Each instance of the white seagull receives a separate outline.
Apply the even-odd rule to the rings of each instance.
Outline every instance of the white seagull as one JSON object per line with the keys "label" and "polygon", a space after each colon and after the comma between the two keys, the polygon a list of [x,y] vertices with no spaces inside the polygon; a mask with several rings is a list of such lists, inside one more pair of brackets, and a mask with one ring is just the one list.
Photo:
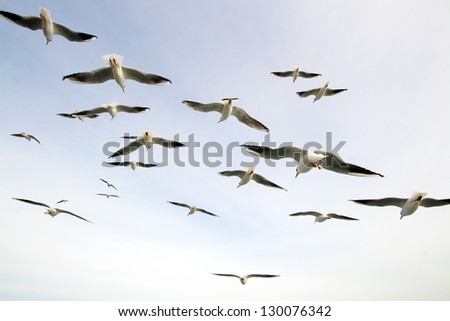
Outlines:
{"label": "white seagull", "polygon": [[334,95],[347,90],[348,89],[334,89],[328,88],[329,84],[329,82],[328,81],[325,85],[319,88],[312,89],[310,90],[297,92],[297,94],[301,97],[307,97],[311,95],[314,95],[315,97],[313,101],[314,102],[318,100],[324,96],[329,96]]}
{"label": "white seagull", "polygon": [[240,170],[228,171],[224,171],[217,173],[220,175],[229,177],[234,176],[240,177],[240,181],[237,187],[237,188],[248,183],[251,179],[257,183],[270,187],[272,187],[280,189],[287,191],[286,189],[268,180],[261,175],[255,173],[255,167],[250,167],[245,171]]}
{"label": "white seagull", "polygon": [[280,277],[280,275],[264,274],[251,274],[243,276],[242,277],[238,275],[233,274],[215,273],[211,273],[211,274],[219,276],[232,277],[238,278],[243,286],[244,285],[245,285],[248,279],[254,277],[263,278],[267,278]]}
{"label": "white seagull", "polygon": [[115,54],[109,54],[102,57],[109,65],[109,67],[96,69],[89,72],[80,72],[64,76],[63,79],[77,83],[95,84],[102,83],[106,81],[114,79],[124,91],[125,89],[125,79],[131,79],[141,83],[154,85],[166,83],[172,83],[169,79],[153,74],[143,72],[133,68],[122,66],[123,56]]}
{"label": "white seagull", "polygon": [[111,197],[115,198],[119,198],[119,196],[114,194],[113,194],[97,193],[98,196],[103,196],[109,199]]}
{"label": "white seagull", "polygon": [[314,216],[315,218],[315,223],[318,222],[320,223],[325,221],[329,219],[333,219],[352,220],[358,220],[358,219],[341,215],[340,215],[333,213],[323,214],[318,212],[312,211],[307,211],[303,212],[299,212],[291,214],[288,215],[291,216]]}
{"label": "white seagull", "polygon": [[178,206],[188,208],[189,210],[188,216],[193,214],[196,212],[202,212],[202,213],[217,217],[219,217],[220,216],[200,208],[196,207],[197,206],[192,206],[182,203],[167,201],[169,203]]}
{"label": "white seagull", "polygon": [[110,183],[106,180],[101,178],[99,178],[100,180],[106,184],[107,184],[108,187],[111,187],[115,189],[116,191],[117,189],[114,185]]}
{"label": "white seagull", "polygon": [[122,162],[109,162],[105,163],[108,164],[112,166],[125,166],[123,167],[129,166],[131,167],[133,171],[138,167],[142,167],[147,168],[158,166],[155,164],[148,164],[140,162],[130,161],[126,161]]}
{"label": "white seagull", "polygon": [[60,35],[64,37],[70,41],[77,42],[84,42],[92,40],[96,38],[96,36],[89,34],[74,31],[65,26],[52,21],[51,14],[50,10],[40,7],[40,17],[32,16],[22,16],[12,13],[4,11],[0,11],[0,15],[6,19],[18,25],[29,29],[34,30],[42,29],[45,36],[47,40],[47,45],[52,39],[53,35]]}
{"label": "white seagull", "polygon": [[132,113],[140,113],[151,109],[148,107],[134,106],[130,106],[124,105],[117,103],[110,103],[108,104],[104,104],[94,108],[88,110],[78,111],[74,112],[70,114],[57,114],[60,116],[71,118],[79,118],[81,121],[85,117],[92,118],[96,118],[99,114],[104,113],[109,113],[112,120],[119,112]]}
{"label": "white seagull", "polygon": [[233,101],[239,98],[223,98],[222,102],[205,104],[187,100],[182,101],[182,103],[193,109],[197,111],[204,112],[210,112],[215,111],[221,113],[221,117],[218,123],[226,120],[231,115],[235,116],[238,120],[248,126],[265,132],[269,132],[269,129],[264,125],[255,119],[250,116],[245,110],[234,105]]}
{"label": "white seagull", "polygon": [[285,78],[288,77],[293,77],[293,82],[295,82],[298,77],[305,78],[311,78],[321,76],[321,74],[316,73],[312,73],[301,71],[298,65],[296,66],[295,66],[293,70],[287,71],[272,72],[270,73],[276,76]]}
{"label": "white seagull", "polygon": [[73,216],[83,220],[90,223],[94,223],[84,218],[73,213],[62,209],[56,208],[51,207],[43,203],[41,203],[30,200],[19,198],[13,198],[13,199],[31,204],[40,206],[47,207],[47,211],[44,213],[50,215],[52,218],[59,214],[60,213],[65,213]]}
{"label": "white seagull", "polygon": [[138,149],[142,146],[144,146],[148,149],[152,148],[154,143],[168,148],[175,148],[184,147],[185,144],[175,141],[169,140],[162,138],[154,136],[151,131],[145,131],[142,136],[123,136],[120,138],[129,139],[136,139],[124,147],[118,150],[108,158],[113,158],[118,156],[130,154],[132,152]]}
{"label": "white seagull", "polygon": [[26,140],[31,141],[31,139],[32,139],[39,143],[40,145],[40,141],[35,137],[33,135],[22,132],[22,133],[9,134],[11,135],[11,136],[23,138],[28,139]]}
{"label": "white seagull", "polygon": [[285,158],[291,158],[297,161],[298,165],[296,169],[296,178],[300,173],[304,173],[308,171],[313,167],[326,169],[337,173],[355,176],[377,176],[384,177],[383,175],[353,164],[345,162],[341,157],[333,153],[320,150],[311,151],[293,146],[284,146],[277,148],[271,148],[262,146],[248,145],[240,145],[250,153],[264,158],[277,160]]}
{"label": "white seagull", "polygon": [[413,214],[420,206],[425,207],[434,207],[448,205],[450,204],[450,199],[442,199],[424,198],[428,193],[420,193],[414,192],[410,198],[396,198],[392,197],[377,199],[370,199],[350,200],[363,205],[383,207],[386,206],[395,206],[401,208],[400,219],[406,216]]}

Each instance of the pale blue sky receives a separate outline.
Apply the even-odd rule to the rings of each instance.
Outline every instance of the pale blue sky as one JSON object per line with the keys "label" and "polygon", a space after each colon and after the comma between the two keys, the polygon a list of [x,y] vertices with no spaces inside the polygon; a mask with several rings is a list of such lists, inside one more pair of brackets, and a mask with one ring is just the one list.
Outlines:
{"label": "pale blue sky", "polygon": [[[0,9],[23,15],[39,15],[38,6],[50,8],[54,20],[79,31],[95,34],[99,38],[89,43],[72,43],[57,35],[47,47],[42,32],[28,30],[1,19],[2,49],[0,56],[2,111],[0,122],[1,231],[0,236],[0,300],[448,300],[450,299],[450,207],[418,210],[415,214],[400,221],[398,208],[373,208],[347,202],[356,198],[409,197],[413,191],[428,192],[430,197],[450,198],[448,106],[448,86],[450,82],[450,3],[446,1],[179,1],[1,1]],[[184,99],[211,103],[225,97],[239,97],[237,104],[270,128],[272,142],[291,142],[300,148],[310,141],[325,145],[326,132],[332,132],[334,144],[347,141],[339,153],[345,160],[384,174],[385,178],[361,178],[314,170],[294,180],[295,170],[281,160],[272,168],[261,162],[255,170],[289,191],[285,192],[250,183],[236,190],[238,180],[215,175],[229,167],[177,167],[171,160],[168,167],[146,169],[108,168],[100,166],[108,157],[101,152],[105,143],[119,140],[124,133],[137,134],[146,129],[161,137],[172,138],[177,134],[185,142],[192,133],[201,145],[193,155],[200,162],[204,145],[215,141],[226,147],[229,143],[263,142],[264,134],[231,119],[217,125],[220,115],[197,113],[180,103]],[[99,85],[80,85],[61,81],[63,75],[107,66],[101,56],[112,53],[124,55],[124,64],[172,79],[173,85],[150,86],[127,80],[125,94],[113,80]],[[109,102],[146,106],[152,109],[140,115],[120,114],[112,121],[108,115],[82,121],[59,118],[57,113],[91,108]],[[12,197],[26,198],[54,205],[62,197],[71,201],[60,206],[93,221],[93,225],[63,214],[52,219],[42,214],[46,209],[14,201]],[[330,221],[315,225],[312,218],[288,217],[289,213],[310,210],[333,212],[359,218],[360,222]],[[333,88],[348,88],[347,92],[312,103],[312,97],[301,99],[294,92],[322,86],[327,80]],[[280,273],[281,279],[252,280],[244,287],[236,280],[213,276],[208,272],[245,274],[252,273]],[[323,77],[293,80],[276,78],[269,72],[290,69],[296,64]],[[168,200],[198,205],[222,216],[217,218],[199,214],[187,217],[187,211],[168,204]],[[100,199],[95,193],[111,192],[98,178],[103,177],[116,185],[120,199]],[[232,169],[237,169],[246,158],[238,147],[232,151]],[[11,137],[11,133],[24,131],[36,136],[42,144]],[[179,158],[188,161],[187,149],[182,149]],[[162,152],[160,145],[153,148],[157,158]]]}

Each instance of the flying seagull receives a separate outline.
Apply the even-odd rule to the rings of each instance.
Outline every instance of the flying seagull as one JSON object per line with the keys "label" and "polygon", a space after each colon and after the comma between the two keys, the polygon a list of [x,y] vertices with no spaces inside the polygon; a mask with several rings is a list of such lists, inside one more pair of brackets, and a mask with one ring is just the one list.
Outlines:
{"label": "flying seagull", "polygon": [[97,195],[102,196],[104,196],[109,199],[111,197],[115,198],[119,198],[119,196],[114,194],[107,194],[101,193],[97,193]]}
{"label": "flying seagull", "polygon": [[222,102],[205,104],[187,100],[182,101],[182,103],[193,109],[197,111],[204,112],[209,112],[216,111],[221,113],[221,117],[219,123],[226,120],[231,115],[235,116],[239,121],[251,127],[265,132],[269,132],[269,129],[264,125],[255,119],[250,116],[246,111],[241,108],[234,106],[233,101],[239,98],[223,98]]}
{"label": "flying seagull", "polygon": [[248,279],[253,277],[266,278],[280,277],[280,275],[264,274],[251,274],[243,276],[242,277],[238,275],[233,274],[215,273],[211,273],[211,274],[219,276],[232,277],[238,278],[243,286],[244,285],[245,285]]}
{"label": "flying seagull", "polygon": [[106,81],[114,79],[124,91],[125,89],[125,79],[131,79],[141,83],[156,85],[166,83],[172,83],[169,79],[153,74],[143,72],[133,68],[122,66],[123,56],[115,54],[109,54],[102,57],[109,65],[109,67],[103,68],[99,68],[89,72],[80,72],[64,76],[63,79],[77,83],[95,84],[102,83]]}
{"label": "flying seagull", "polygon": [[229,177],[233,176],[237,176],[241,179],[237,187],[239,187],[246,184],[251,180],[255,181],[257,183],[270,187],[272,187],[280,189],[287,191],[286,189],[268,180],[262,176],[258,174],[255,173],[255,167],[250,167],[245,171],[240,170],[228,171],[224,171],[217,173],[220,175]]}
{"label": "flying seagull", "polygon": [[118,189],[112,184],[108,182],[108,181],[101,178],[99,178],[100,180],[106,184],[107,184],[108,187],[111,187],[115,189],[116,190]]}
{"label": "flying seagull", "polygon": [[202,213],[217,217],[219,217],[219,216],[203,209],[195,206],[190,206],[186,204],[177,202],[167,201],[169,203],[178,206],[188,208],[189,210],[188,216],[194,214],[194,212],[199,211],[197,212],[202,212]]}
{"label": "flying seagull", "polygon": [[329,96],[334,95],[347,90],[348,89],[334,89],[328,88],[329,84],[329,82],[328,81],[325,85],[319,88],[312,89],[310,90],[297,92],[297,94],[301,97],[307,97],[311,95],[314,95],[315,97],[313,101],[314,102],[318,100],[324,96]]}
{"label": "flying seagull", "polygon": [[[73,118],[77,118],[84,117],[93,118],[97,117],[100,113],[109,113],[112,120],[119,112],[132,113],[140,113],[151,109],[148,107],[132,106],[122,105],[118,103],[111,103],[107,104],[104,104],[98,107],[93,108],[88,110],[79,111],[69,114],[57,114],[61,116],[66,115],[70,115],[69,117]],[[63,116],[66,117],[68,116]]]}
{"label": "flying seagull", "polygon": [[[300,173],[304,173],[308,171],[313,167],[326,169],[337,173],[355,176],[377,176],[384,177],[383,175],[353,164],[345,162],[341,157],[333,153],[320,150],[311,151],[293,146],[284,146],[277,148],[271,148],[262,146],[248,145],[240,145],[250,153],[264,158],[277,160],[285,158],[291,158],[297,161],[298,165],[296,169],[296,178]],[[321,155],[325,157],[321,157],[316,155]]]}
{"label": "flying seagull", "polygon": [[410,198],[396,198],[392,197],[377,199],[370,199],[350,200],[363,205],[383,207],[386,206],[395,206],[401,208],[400,219],[404,217],[413,214],[417,210],[419,206],[428,207],[434,207],[448,205],[450,204],[450,199],[441,199],[425,198],[426,193],[413,193]]}
{"label": "flying seagull", "polygon": [[315,222],[319,222],[320,223],[333,218],[333,219],[352,220],[358,220],[358,219],[341,215],[340,215],[333,213],[323,214],[318,212],[312,211],[307,211],[303,212],[299,212],[291,214],[288,215],[291,216],[306,216],[310,215],[315,217]]}
{"label": "flying seagull", "polygon": [[272,72],[270,73],[276,76],[285,78],[288,77],[293,77],[293,82],[295,82],[298,77],[305,78],[311,78],[320,76],[322,75],[317,73],[313,73],[305,72],[300,70],[299,66],[295,66],[293,70],[287,71],[276,72]]}
{"label": "flying seagull", "polygon": [[163,138],[153,136],[152,132],[148,131],[145,131],[142,136],[123,136],[120,138],[129,139],[135,139],[131,143],[113,153],[109,158],[113,158],[118,156],[125,155],[129,154],[144,145],[148,149],[152,148],[154,144],[158,144],[164,147],[171,148],[185,147],[185,144],[175,141],[168,140]]}
{"label": "flying seagull", "polygon": [[57,202],[57,204],[64,203],[64,202],[68,202],[69,201],[65,199],[61,199],[61,200]]}
{"label": "flying seagull", "polygon": [[73,216],[83,220],[90,223],[94,223],[84,218],[73,213],[62,209],[56,208],[51,207],[43,203],[41,203],[30,200],[19,198],[14,198],[12,199],[28,203],[33,205],[44,206],[42,207],[47,207],[47,211],[44,213],[50,215],[52,218],[59,214],[60,213],[65,213]]}
{"label": "flying seagull", "polygon": [[81,115],[75,115],[78,111],[74,112],[76,113],[58,113],[57,116],[66,117],[64,118],[78,119],[83,122],[85,117],[93,119],[99,116],[98,114],[94,114],[79,116]]}
{"label": "flying seagull", "polygon": [[148,168],[158,166],[155,164],[148,164],[140,162],[130,161],[126,161],[122,162],[113,162],[105,163],[114,166],[129,166],[131,167],[133,171],[138,167],[143,167]]}
{"label": "flying seagull", "polygon": [[32,141],[30,140],[32,139],[39,143],[40,145],[40,141],[35,137],[33,135],[22,132],[22,133],[9,134],[11,135],[11,136],[24,138],[28,140],[28,141]]}
{"label": "flying seagull", "polygon": [[53,35],[60,35],[64,37],[70,41],[77,42],[84,42],[92,40],[98,37],[88,34],[74,31],[65,26],[52,21],[51,14],[50,10],[40,7],[40,17],[32,16],[22,16],[12,13],[4,11],[0,11],[0,15],[6,19],[18,25],[29,29],[34,30],[42,29],[45,36],[47,40],[47,45],[52,39]]}

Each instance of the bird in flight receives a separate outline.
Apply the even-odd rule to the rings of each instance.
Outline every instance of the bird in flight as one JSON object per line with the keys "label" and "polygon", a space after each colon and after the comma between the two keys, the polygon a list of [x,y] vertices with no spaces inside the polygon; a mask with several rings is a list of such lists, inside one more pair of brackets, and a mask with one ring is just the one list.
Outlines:
{"label": "bird in flight", "polygon": [[268,180],[261,175],[255,173],[255,167],[249,167],[246,171],[238,170],[228,171],[224,171],[217,173],[220,175],[229,177],[233,176],[237,176],[241,179],[237,187],[239,187],[246,184],[252,180],[259,184],[261,184],[265,186],[272,187],[280,189],[287,191],[286,189]]}
{"label": "bird in flight", "polygon": [[96,193],[98,194],[96,195],[103,196],[109,199],[111,197],[115,198],[119,198],[119,196],[114,194]]}
{"label": "bird in flight", "polygon": [[219,276],[230,277],[234,277],[239,279],[242,285],[245,285],[248,279],[251,278],[269,278],[280,277],[280,275],[266,274],[251,274],[243,276],[236,275],[234,274],[216,273],[211,273],[211,274]]}
{"label": "bird in flight", "polygon": [[69,114],[63,113],[65,114],[57,114],[57,115],[69,118],[77,118],[81,120],[85,117],[92,118],[96,118],[99,114],[104,113],[109,113],[112,120],[119,112],[132,113],[140,113],[150,109],[149,107],[133,106],[122,105],[118,103],[110,103],[108,104],[104,104],[98,107],[93,108],[88,110],[78,111]]}
{"label": "bird in flight", "polygon": [[312,211],[306,211],[304,212],[299,212],[291,214],[288,215],[291,216],[314,216],[315,218],[315,223],[318,222],[320,223],[325,221],[329,219],[353,220],[358,220],[358,219],[346,216],[340,215],[333,213],[323,214],[318,212]]}
{"label": "bird in flight", "polygon": [[158,166],[155,164],[148,164],[140,162],[130,161],[125,161],[123,162],[107,162],[106,164],[113,166],[123,166],[127,167],[127,166],[131,167],[133,171],[138,167],[142,167],[147,168]]}
{"label": "bird in flight", "polygon": [[260,122],[250,116],[245,110],[234,105],[233,102],[239,98],[223,98],[222,102],[202,104],[202,103],[186,100],[182,101],[182,103],[193,109],[197,111],[204,112],[210,112],[215,111],[221,113],[221,117],[219,123],[228,119],[230,115],[234,116],[241,122],[248,126],[265,132],[269,132],[268,128]]}
{"label": "bird in flight", "polygon": [[299,66],[295,66],[293,70],[272,72],[270,73],[276,76],[285,78],[287,77],[291,77],[293,78],[293,82],[295,82],[298,77],[305,78],[311,78],[321,76],[321,74],[316,73],[312,73],[301,71]]}
{"label": "bird in flight", "polygon": [[408,216],[414,213],[420,206],[425,207],[434,207],[448,205],[450,204],[450,199],[443,199],[425,198],[426,193],[413,193],[410,198],[400,198],[390,197],[378,199],[368,199],[350,200],[354,202],[365,205],[382,207],[387,206],[395,206],[401,208],[400,218],[401,220],[404,216]]}
{"label": "bird in flight", "polygon": [[202,213],[217,217],[219,217],[220,216],[200,208],[196,207],[197,206],[192,206],[182,203],[175,202],[171,201],[166,201],[169,203],[178,206],[188,208],[189,210],[188,216],[193,214],[196,212],[202,212]]}
{"label": "bird in flight", "polygon": [[23,138],[28,139],[26,140],[31,141],[31,139],[32,139],[39,143],[40,145],[40,141],[34,136],[33,135],[22,132],[22,133],[9,134],[11,135],[11,136]]}
{"label": "bird in flight", "polygon": [[111,187],[115,189],[116,191],[117,189],[114,185],[110,183],[106,180],[101,178],[99,178],[100,180],[106,184],[107,184],[107,187]]}
{"label": "bird in flight", "polygon": [[21,16],[17,14],[9,12],[4,11],[0,11],[0,15],[6,19],[18,25],[29,29],[34,30],[42,29],[47,41],[47,45],[51,40],[52,42],[53,35],[60,35],[73,42],[84,42],[92,40],[98,38],[94,35],[74,31],[63,25],[55,22],[52,19],[50,10],[40,7],[40,17],[34,16]]}
{"label": "bird in flight", "polygon": [[325,85],[319,88],[312,89],[310,90],[297,92],[297,94],[301,97],[307,97],[311,95],[314,95],[315,97],[313,101],[314,102],[320,99],[324,96],[331,96],[347,90],[348,89],[332,89],[327,86],[329,86],[329,82],[328,81]]}
{"label": "bird in flight", "polygon": [[123,66],[123,56],[115,54],[109,54],[101,57],[108,63],[109,67],[99,68],[92,71],[74,73],[63,77],[63,80],[65,80],[77,83],[94,84],[98,84],[114,79],[124,92],[125,89],[125,79],[129,79],[146,84],[155,85],[167,83],[172,83],[169,79],[153,74],[143,72],[137,69]]}
{"label": "bird in flight", "polygon": [[87,222],[92,223],[94,223],[84,218],[69,211],[57,208],[51,207],[48,205],[43,203],[37,202],[31,200],[19,198],[12,198],[15,200],[28,203],[33,205],[42,206],[47,208],[47,211],[44,213],[49,215],[53,218],[54,217],[60,213],[65,213],[71,215]]}

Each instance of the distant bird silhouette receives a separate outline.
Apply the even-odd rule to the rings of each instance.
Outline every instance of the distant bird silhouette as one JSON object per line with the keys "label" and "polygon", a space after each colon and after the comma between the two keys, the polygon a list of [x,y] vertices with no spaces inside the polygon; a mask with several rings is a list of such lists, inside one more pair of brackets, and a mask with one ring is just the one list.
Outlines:
{"label": "distant bird silhouette", "polygon": [[233,274],[215,273],[211,273],[211,274],[219,276],[232,277],[238,278],[243,286],[244,285],[245,285],[248,279],[251,278],[267,278],[280,277],[280,275],[264,274],[251,274],[243,276],[242,277],[238,275]]}
{"label": "distant bird silhouette", "polygon": [[246,184],[250,181],[252,180],[259,184],[261,184],[265,186],[272,187],[280,189],[287,191],[286,189],[268,180],[261,175],[255,173],[255,167],[249,167],[246,172],[241,170],[227,171],[223,171],[218,173],[219,175],[228,177],[235,176],[239,177],[241,179],[237,187],[239,187]]}
{"label": "distant bird silhouette", "polygon": [[167,201],[169,203],[178,206],[188,208],[189,210],[188,216],[194,214],[196,211],[213,216],[219,217],[220,216],[200,208],[196,207],[197,206],[192,206],[182,203]]}
{"label": "distant bird silhouette", "polygon": [[28,139],[26,140],[31,141],[31,139],[32,139],[39,143],[40,145],[40,141],[35,137],[33,135],[22,132],[23,133],[10,134],[11,136],[23,138]]}
{"label": "distant bird silhouette", "polygon": [[320,223],[325,221],[329,219],[353,220],[358,220],[358,219],[341,215],[340,215],[333,213],[323,214],[318,212],[312,211],[306,211],[304,212],[299,212],[291,214],[288,215],[291,216],[314,216],[315,218],[315,222],[319,222]]}
{"label": "distant bird silhouette", "polygon": [[106,180],[101,178],[99,178],[100,180],[106,184],[107,184],[108,187],[111,187],[115,189],[116,191],[117,189],[114,185],[110,183]]}
{"label": "distant bird silhouette", "polygon": [[293,82],[295,82],[298,77],[305,78],[311,78],[321,76],[321,75],[322,74],[305,72],[300,70],[299,66],[295,66],[293,70],[285,71],[272,72],[270,73],[276,76],[285,78],[288,77],[293,77]]}

